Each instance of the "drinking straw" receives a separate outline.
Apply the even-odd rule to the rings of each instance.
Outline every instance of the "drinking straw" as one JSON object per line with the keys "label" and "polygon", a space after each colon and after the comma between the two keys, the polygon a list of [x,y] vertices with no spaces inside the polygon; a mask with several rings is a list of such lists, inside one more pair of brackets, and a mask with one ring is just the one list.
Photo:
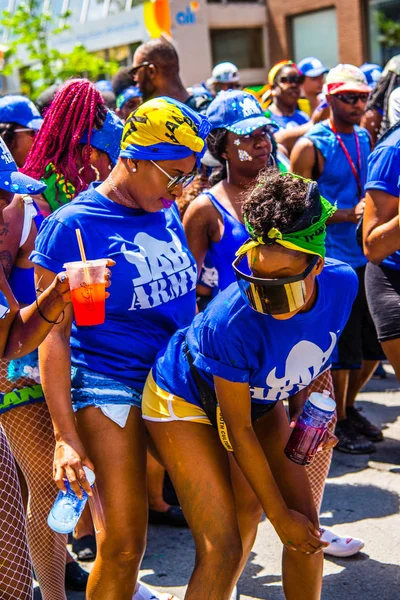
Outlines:
{"label": "drinking straw", "polygon": [[88,261],[87,260],[84,247],[80,229],[79,228],[75,229],[75,230],[78,243],[82,262],[86,263]]}

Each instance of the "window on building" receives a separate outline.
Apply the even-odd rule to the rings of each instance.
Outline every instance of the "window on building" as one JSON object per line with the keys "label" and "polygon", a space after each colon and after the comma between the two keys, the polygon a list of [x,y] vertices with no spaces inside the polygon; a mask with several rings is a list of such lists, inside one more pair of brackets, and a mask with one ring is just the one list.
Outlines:
{"label": "window on building", "polygon": [[293,59],[297,62],[306,57],[310,56],[314,56],[318,58],[328,67],[332,67],[339,63],[338,50],[337,21],[335,8],[316,11],[292,17],[291,22]]}
{"label": "window on building", "polygon": [[383,67],[390,58],[400,53],[400,38],[399,34],[400,18],[400,4],[398,0],[369,0],[368,7],[369,35],[369,53],[371,62],[381,64]]}
{"label": "window on building", "polygon": [[239,69],[258,68],[263,68],[265,65],[264,61],[263,42],[263,32],[261,28],[248,28],[244,29],[213,29],[210,31],[213,65],[226,61],[233,62]]}

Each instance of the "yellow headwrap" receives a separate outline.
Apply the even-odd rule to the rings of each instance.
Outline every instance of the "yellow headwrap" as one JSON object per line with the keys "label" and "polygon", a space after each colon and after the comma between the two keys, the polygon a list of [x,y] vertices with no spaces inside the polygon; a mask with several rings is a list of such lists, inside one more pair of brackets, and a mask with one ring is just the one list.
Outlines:
{"label": "yellow headwrap", "polygon": [[148,160],[170,160],[184,158],[192,153],[196,153],[198,160],[205,153],[205,140],[211,128],[207,119],[180,102],[166,97],[160,97],[151,100],[139,106],[129,118],[125,126],[121,146],[120,157]]}

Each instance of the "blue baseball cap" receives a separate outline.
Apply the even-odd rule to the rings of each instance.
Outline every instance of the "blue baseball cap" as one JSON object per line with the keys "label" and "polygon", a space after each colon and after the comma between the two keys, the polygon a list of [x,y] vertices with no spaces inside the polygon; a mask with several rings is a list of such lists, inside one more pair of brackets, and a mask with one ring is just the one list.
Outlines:
{"label": "blue baseball cap", "polygon": [[[114,165],[117,163],[120,152],[120,147],[124,126],[122,121],[113,111],[107,110],[106,118],[101,129],[93,129],[91,134],[90,145],[108,154],[109,157]],[[83,136],[80,143],[83,144],[88,144],[88,132],[86,131]]]}
{"label": "blue baseball cap", "polygon": [[116,106],[119,110],[120,109],[124,106],[126,102],[133,98],[142,97],[142,94],[138,86],[131,86],[127,88],[126,88],[122,93],[117,96],[116,102]]}
{"label": "blue baseball cap", "polygon": [[96,82],[94,84],[98,91],[103,92],[110,91],[108,92],[113,92],[113,89],[111,81],[110,81],[103,79],[105,80],[100,80]]}
{"label": "blue baseball cap", "polygon": [[3,139],[0,137],[0,189],[13,193],[26,194],[40,194],[47,188],[46,184],[41,181],[38,181],[18,171],[17,166],[10,152]]}
{"label": "blue baseball cap", "polygon": [[206,115],[211,125],[211,129],[224,128],[238,135],[245,135],[250,133],[261,127],[268,125],[277,127],[276,124],[265,116],[261,106],[255,97],[248,93],[238,90],[231,90],[220,92],[208,107]]}
{"label": "blue baseball cap", "polygon": [[0,99],[0,123],[16,123],[32,130],[39,130],[42,124],[43,120],[37,108],[31,100],[24,96],[20,95],[6,95]]}
{"label": "blue baseball cap", "polygon": [[382,75],[383,69],[380,65],[372,63],[364,63],[360,68],[364,74],[367,80],[368,85],[372,88],[374,88],[378,82]]}
{"label": "blue baseball cap", "polygon": [[330,70],[324,66],[322,62],[318,59],[314,57],[306,57],[297,63],[297,67],[301,72],[304,76],[311,77],[316,77],[328,72]]}

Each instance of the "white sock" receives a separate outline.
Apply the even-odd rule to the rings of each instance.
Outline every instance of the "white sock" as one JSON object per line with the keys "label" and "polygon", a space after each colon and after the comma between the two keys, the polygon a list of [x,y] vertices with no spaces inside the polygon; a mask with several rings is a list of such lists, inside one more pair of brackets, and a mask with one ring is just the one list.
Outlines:
{"label": "white sock", "polygon": [[175,598],[174,596],[160,592],[156,590],[150,588],[141,582],[138,582],[137,584],[135,593],[132,600],[166,600],[170,598],[172,599]]}

